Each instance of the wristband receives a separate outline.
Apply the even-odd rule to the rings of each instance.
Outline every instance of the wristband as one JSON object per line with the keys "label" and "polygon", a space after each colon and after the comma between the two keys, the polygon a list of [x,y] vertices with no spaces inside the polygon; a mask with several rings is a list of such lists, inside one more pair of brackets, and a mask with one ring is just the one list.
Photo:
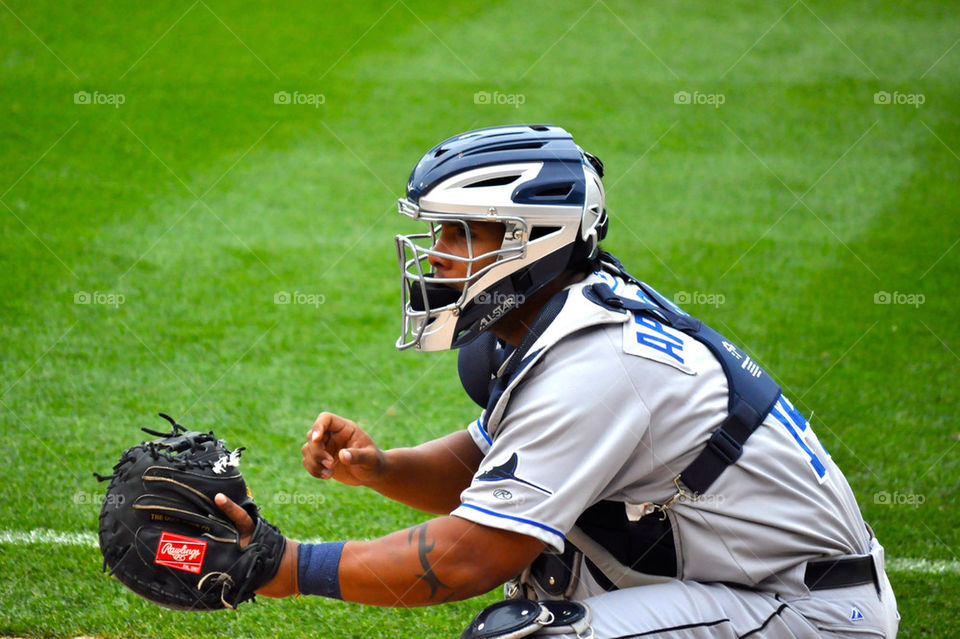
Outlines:
{"label": "wristband", "polygon": [[343,548],[346,542],[330,542],[318,544],[300,544],[298,552],[298,577],[299,589],[302,594],[315,595],[338,599],[342,599],[338,571]]}

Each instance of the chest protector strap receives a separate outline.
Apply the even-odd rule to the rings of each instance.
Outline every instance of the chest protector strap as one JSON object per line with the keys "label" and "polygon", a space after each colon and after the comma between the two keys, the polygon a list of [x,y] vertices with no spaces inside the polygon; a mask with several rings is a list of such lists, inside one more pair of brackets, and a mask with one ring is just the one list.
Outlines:
{"label": "chest protector strap", "polygon": [[619,274],[639,286],[652,302],[618,296],[606,283],[597,283],[582,289],[587,298],[604,307],[644,314],[690,336],[706,346],[720,363],[727,379],[729,388],[728,415],[712,435],[707,445],[675,480],[679,492],[663,507],[669,507],[675,499],[685,492],[697,496],[704,494],[727,467],[739,459],[744,444],[767,416],[780,395],[780,387],[749,356],[719,333],[692,316],[684,313],[650,287],[623,272],[621,267]]}

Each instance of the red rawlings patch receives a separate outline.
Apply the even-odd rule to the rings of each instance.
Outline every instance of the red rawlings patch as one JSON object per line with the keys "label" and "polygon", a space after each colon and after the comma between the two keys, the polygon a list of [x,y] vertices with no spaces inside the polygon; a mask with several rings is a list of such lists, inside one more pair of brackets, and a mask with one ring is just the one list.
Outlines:
{"label": "red rawlings patch", "polygon": [[195,574],[199,574],[207,546],[207,541],[162,531],[154,563]]}

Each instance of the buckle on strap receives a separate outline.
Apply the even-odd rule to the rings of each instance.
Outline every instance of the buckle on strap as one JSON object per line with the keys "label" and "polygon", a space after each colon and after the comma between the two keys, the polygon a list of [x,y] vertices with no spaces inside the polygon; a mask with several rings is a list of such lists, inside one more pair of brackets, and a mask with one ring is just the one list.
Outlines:
{"label": "buckle on strap", "polygon": [[712,435],[707,445],[715,454],[727,464],[733,464],[742,454],[742,445],[730,434],[723,427],[719,427]]}
{"label": "buckle on strap", "polygon": [[667,501],[662,504],[648,504],[644,510],[644,516],[657,512],[659,512],[662,520],[666,520],[666,510],[673,506],[678,499],[684,497],[688,499],[695,500],[698,496],[687,488],[681,481],[681,475],[677,475],[673,480],[676,491]]}
{"label": "buckle on strap", "polygon": [[742,454],[742,445],[735,436],[725,429],[726,422],[713,432],[707,444],[695,459],[682,471],[681,476],[683,482],[694,495],[698,496],[704,493],[727,467],[736,462]]}

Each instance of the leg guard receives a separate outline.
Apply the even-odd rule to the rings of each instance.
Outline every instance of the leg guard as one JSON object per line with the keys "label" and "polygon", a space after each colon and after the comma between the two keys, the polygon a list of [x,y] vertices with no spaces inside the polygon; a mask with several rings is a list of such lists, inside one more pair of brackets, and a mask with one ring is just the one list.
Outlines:
{"label": "leg guard", "polygon": [[462,633],[460,639],[519,639],[536,633],[540,636],[559,634],[572,634],[583,639],[587,639],[593,636],[590,626],[590,611],[583,603],[570,601],[551,601],[537,602],[526,599],[510,599],[493,604],[481,611]]}
{"label": "leg guard", "polygon": [[494,603],[481,611],[462,633],[460,639],[519,639],[538,631],[553,620],[553,615],[539,603],[526,599],[511,599]]}

